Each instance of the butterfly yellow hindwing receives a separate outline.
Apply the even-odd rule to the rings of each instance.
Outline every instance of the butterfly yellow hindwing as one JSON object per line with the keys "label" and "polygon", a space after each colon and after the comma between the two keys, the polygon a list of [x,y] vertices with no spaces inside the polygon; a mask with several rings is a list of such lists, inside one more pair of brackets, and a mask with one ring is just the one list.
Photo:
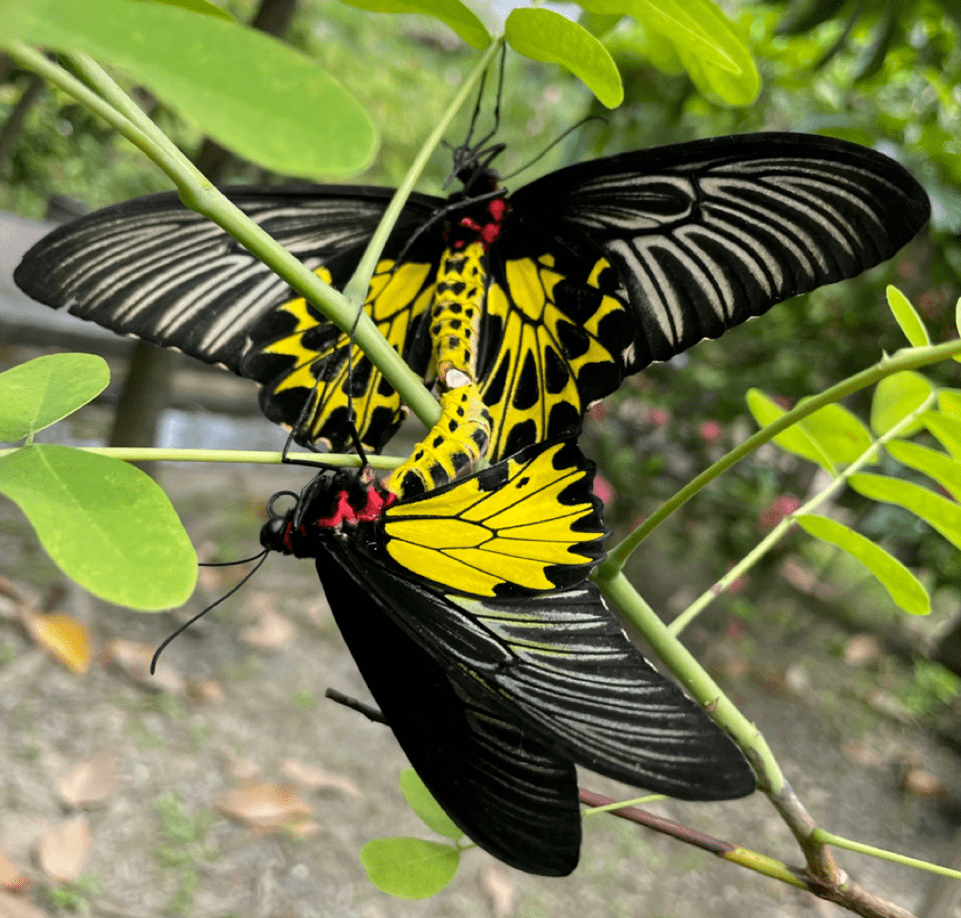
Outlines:
{"label": "butterfly yellow hindwing", "polygon": [[594,466],[568,443],[552,443],[527,450],[477,475],[391,506],[383,518],[384,546],[392,560],[424,580],[456,593],[484,597],[515,595],[555,590],[581,580],[603,555],[604,528],[599,515],[599,504],[590,492]]}

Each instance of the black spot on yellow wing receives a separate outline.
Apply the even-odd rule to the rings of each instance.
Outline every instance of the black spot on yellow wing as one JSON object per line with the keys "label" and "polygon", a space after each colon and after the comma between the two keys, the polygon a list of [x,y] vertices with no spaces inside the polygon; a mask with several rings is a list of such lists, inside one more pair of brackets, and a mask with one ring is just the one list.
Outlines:
{"label": "black spot on yellow wing", "polygon": [[[346,444],[351,423],[355,425],[362,443],[378,451],[397,428],[403,416],[400,397],[357,346],[301,297],[280,305],[251,333],[254,343],[243,364],[244,374],[262,382],[261,405],[268,418],[280,422],[288,421],[300,406],[298,441],[313,442],[326,440],[339,450]],[[408,261],[398,265],[386,259],[379,264],[372,280],[365,308],[381,332],[399,353],[409,353],[411,341],[432,303],[432,264]],[[322,268],[317,272],[327,281],[330,274]]]}
{"label": "black spot on yellow wing", "polygon": [[482,379],[482,391],[494,421],[489,457],[493,462],[529,444],[578,431],[587,404],[618,388],[622,372],[622,350],[628,346],[633,334],[632,322],[623,302],[610,287],[609,267],[605,261],[588,262],[567,253],[565,259],[549,255],[511,260],[496,267],[487,302],[489,349],[495,349]]}
{"label": "black spot on yellow wing", "polygon": [[603,554],[603,544],[607,531],[601,522],[599,501],[592,495],[593,466],[571,443],[539,444],[455,484],[395,504],[385,512],[383,524],[384,548],[391,559],[413,575],[446,591],[482,597],[524,595],[557,589],[584,579]]}

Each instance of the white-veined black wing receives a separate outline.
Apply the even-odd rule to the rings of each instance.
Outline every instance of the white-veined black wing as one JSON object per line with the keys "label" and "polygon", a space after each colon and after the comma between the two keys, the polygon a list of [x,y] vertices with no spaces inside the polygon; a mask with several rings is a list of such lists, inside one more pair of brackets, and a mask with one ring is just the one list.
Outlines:
{"label": "white-veined black wing", "polygon": [[316,565],[337,624],[370,691],[415,770],[450,817],[474,842],[502,861],[521,870],[548,876],[566,876],[577,866],[581,832],[575,765],[568,759],[557,755],[528,731],[478,699],[465,696],[433,657],[397,625],[342,565],[321,551]]}
{"label": "white-veined black wing", "polygon": [[[166,193],[137,199],[100,210],[56,229],[29,250],[14,273],[16,284],[32,298],[124,334],[131,334],[166,347],[176,347],[192,356],[239,372],[251,331],[270,309],[294,297],[286,283],[215,224],[183,206],[176,194]],[[227,189],[228,198],[313,271],[322,266],[330,269],[335,285],[348,278],[392,196],[392,189],[339,186],[304,188],[262,186]],[[387,255],[394,254],[444,201],[417,194],[409,200],[394,232]]]}
{"label": "white-veined black wing", "polygon": [[[636,326],[633,342],[625,341],[618,355],[625,373],[635,372],[653,360],[666,360],[706,337],[713,338],[778,302],[859,273],[891,257],[923,227],[931,212],[926,194],[910,173],[889,157],[855,144],[819,136],[784,133],[765,133],[707,139],[612,156],[564,168],[521,188],[510,198],[512,217],[502,236],[505,259],[513,248],[529,257],[552,253],[558,265],[565,249],[598,261],[592,274],[603,291],[629,304]],[[601,258],[614,268],[605,281]]]}
{"label": "white-veined black wing", "polygon": [[379,564],[348,543],[327,542],[327,549],[408,635],[441,666],[464,693],[521,726],[554,752],[600,773],[633,785],[684,799],[717,800],[743,797],[755,789],[754,775],[737,747],[680,688],[656,671],[628,639],[592,583],[521,599],[481,600],[435,592],[391,564]]}

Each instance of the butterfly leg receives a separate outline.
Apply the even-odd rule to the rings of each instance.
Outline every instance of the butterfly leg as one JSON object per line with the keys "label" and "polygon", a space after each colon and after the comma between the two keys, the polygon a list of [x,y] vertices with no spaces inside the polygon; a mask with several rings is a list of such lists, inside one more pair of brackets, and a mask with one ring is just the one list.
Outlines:
{"label": "butterfly leg", "polygon": [[491,417],[482,400],[476,380],[477,347],[483,303],[486,291],[485,248],[481,242],[474,242],[457,251],[447,250],[441,260],[431,315],[430,332],[433,345],[432,363],[435,368],[442,414],[440,419],[414,451],[410,459],[394,472],[387,482],[387,489],[401,497],[408,497],[431,490],[473,469],[478,460],[485,457],[491,433]]}

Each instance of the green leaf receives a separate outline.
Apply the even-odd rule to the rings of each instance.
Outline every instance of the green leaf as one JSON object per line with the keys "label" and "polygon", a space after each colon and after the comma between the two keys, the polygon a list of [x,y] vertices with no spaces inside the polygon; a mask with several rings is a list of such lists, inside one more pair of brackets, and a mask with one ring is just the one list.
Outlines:
{"label": "green leaf", "polygon": [[930,344],[930,337],[921,317],[904,294],[893,285],[889,285],[886,289],[887,301],[894,317],[905,336],[911,345],[915,347],[926,346]]}
{"label": "green leaf", "polygon": [[505,28],[506,40],[515,51],[533,60],[562,65],[585,83],[606,107],[613,108],[622,103],[624,95],[620,75],[609,53],[599,40],[578,24],[551,10],[542,8],[514,8],[508,16]]}
{"label": "green leaf", "polygon": [[[955,318],[957,331],[961,336],[961,298],[959,298],[956,303]],[[955,356],[954,360],[961,362],[961,356]]]}
{"label": "green leaf", "polygon": [[0,374],[0,442],[14,442],[34,434],[60,420],[89,402],[105,389],[109,381],[109,370],[105,361],[97,355],[78,353],[65,353],[39,357]]}
{"label": "green leaf", "polygon": [[454,31],[464,42],[477,49],[483,49],[489,45],[492,32],[477,16],[470,8],[457,0],[342,0],[345,4],[371,12],[394,14],[410,13],[428,15],[441,21]]}
{"label": "green leaf", "polygon": [[708,97],[715,95],[730,105],[741,106],[752,104],[759,94],[761,86],[760,77],[751,54],[741,41],[728,20],[715,5],[707,0],[687,0],[688,9],[697,14],[702,23],[739,69],[732,73],[729,68],[719,66],[682,43],[676,43],[678,55],[698,89]]}
{"label": "green leaf", "polygon": [[[816,440],[798,424],[796,424],[774,438],[774,442],[786,451],[814,462],[833,473],[834,469],[831,459]],[[777,420],[787,412],[758,389],[750,389],[747,395],[747,404],[756,421],[763,427]]]}
{"label": "green leaf", "polygon": [[961,459],[961,418],[933,411],[923,414],[922,420],[927,429],[933,434],[950,454],[956,459]]}
{"label": "green leaf", "polygon": [[231,14],[217,6],[207,0],[151,0],[151,2],[156,2],[183,8],[198,13],[221,18],[233,22],[234,18]]}
{"label": "green leaf", "polygon": [[940,389],[938,392],[938,407],[942,413],[961,419],[961,390],[955,389]]}
{"label": "green leaf", "polygon": [[905,508],[930,525],[956,547],[961,549],[961,505],[924,487],[900,479],[876,475],[858,474],[850,477],[849,483],[853,489],[869,499],[894,504]]}
{"label": "green leaf", "polygon": [[413,768],[408,768],[400,772],[399,781],[402,792],[409,806],[429,828],[441,835],[450,838],[455,841],[463,837],[464,833],[450,818],[433,797]]}
{"label": "green leaf", "polygon": [[803,529],[816,538],[834,545],[864,564],[886,589],[896,604],[909,614],[926,615],[931,611],[930,600],[923,586],[903,564],[869,539],[834,520],[825,517],[805,514],[795,519]]}
{"label": "green leaf", "polygon": [[887,444],[888,452],[902,464],[921,472],[934,480],[957,500],[961,500],[961,461],[950,457],[940,451],[911,442],[901,441],[893,441]]}
{"label": "green leaf", "polygon": [[709,0],[646,0],[577,0],[579,6],[591,13],[610,15],[631,15],[646,27],[669,38],[676,47],[688,47],[692,53],[733,74],[740,73],[741,67],[723,44],[702,23],[700,16],[705,6],[711,6]]}
{"label": "green leaf", "polygon": [[380,889],[396,897],[409,900],[429,898],[439,892],[453,879],[459,865],[460,853],[457,848],[444,843],[407,837],[374,839],[361,848],[360,859],[371,882]]}
{"label": "green leaf", "polygon": [[800,422],[799,426],[815,441],[823,452],[835,463],[850,463],[860,458],[874,442],[870,432],[857,416],[839,404],[828,404]]}
{"label": "green leaf", "polygon": [[85,52],[101,62],[120,67],[226,147],[264,167],[284,174],[304,176],[341,175],[360,171],[371,159],[377,143],[373,123],[359,102],[343,86],[310,59],[266,34],[231,22],[163,4],[121,0],[0,0],[0,45],[18,40],[63,52]]}
{"label": "green leaf", "polygon": [[[884,378],[876,386],[872,402],[870,421],[872,429],[879,435],[886,433],[923,404],[933,391],[933,387],[926,377],[913,371],[903,371]],[[901,432],[901,436],[908,436],[923,428],[923,422],[919,419]]]}
{"label": "green leaf", "polygon": [[0,458],[0,491],[16,503],[29,519],[48,553],[67,575],[95,595],[110,602],[145,611],[156,611],[181,605],[192,594],[197,578],[197,561],[191,543],[166,495],[151,478],[135,467],[110,458],[62,446],[33,444]]}

